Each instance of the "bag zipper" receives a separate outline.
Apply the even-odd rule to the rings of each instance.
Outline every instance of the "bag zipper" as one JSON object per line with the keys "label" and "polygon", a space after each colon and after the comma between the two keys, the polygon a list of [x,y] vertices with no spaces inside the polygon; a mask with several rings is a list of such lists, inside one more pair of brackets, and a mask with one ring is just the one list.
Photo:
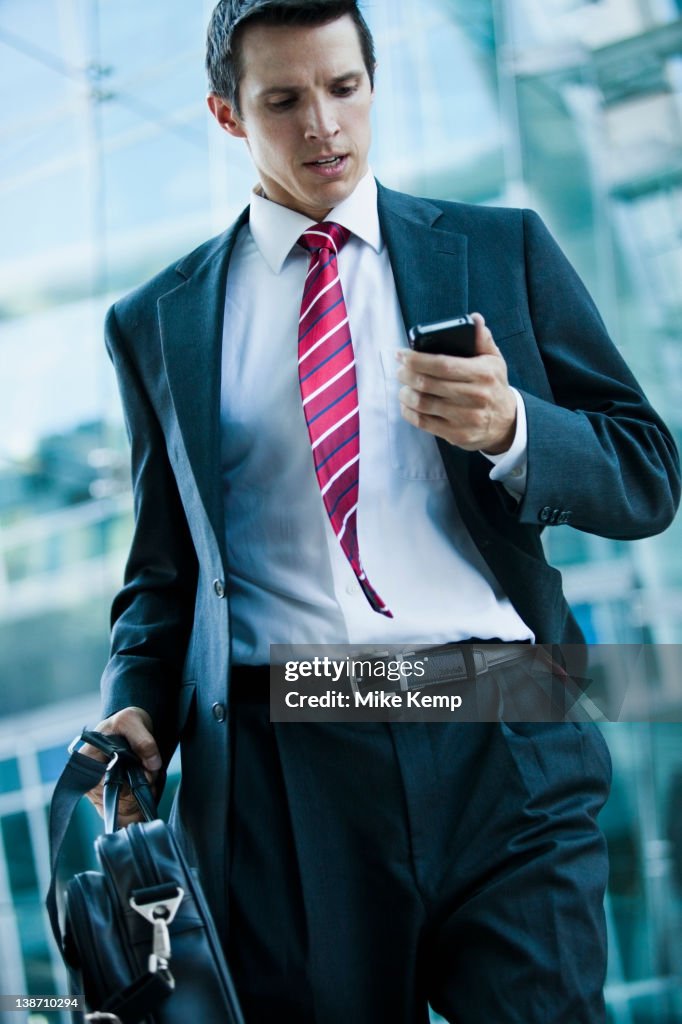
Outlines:
{"label": "bag zipper", "polygon": [[[129,828],[126,832],[127,837],[131,845],[133,853],[137,853],[138,857],[133,856],[134,862],[138,864],[138,877],[141,880],[143,888],[150,885],[161,884],[163,881],[160,876],[154,860],[149,851],[147,842],[143,832],[140,828],[133,831]],[[140,869],[140,862],[142,862],[142,869]]]}
{"label": "bag zipper", "polygon": [[[70,892],[75,898],[76,907],[74,908],[78,913],[79,927],[74,928],[74,917],[71,913],[71,927],[72,939],[82,929],[86,930],[89,949],[89,965],[96,967],[96,984],[99,997],[98,1002],[106,998],[107,983],[106,974],[98,953],[98,946],[90,917],[87,900],[79,876],[75,876],[74,880],[76,884],[71,887]],[[82,948],[77,944],[80,962],[79,967],[81,979],[84,981]]]}

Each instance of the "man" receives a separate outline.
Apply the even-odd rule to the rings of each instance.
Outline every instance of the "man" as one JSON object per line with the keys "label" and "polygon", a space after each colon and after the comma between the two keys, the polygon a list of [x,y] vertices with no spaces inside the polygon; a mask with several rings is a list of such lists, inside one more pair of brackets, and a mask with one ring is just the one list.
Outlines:
{"label": "man", "polygon": [[[367,168],[375,61],[372,40],[354,0],[222,0],[214,11],[208,36],[209,107],[223,131],[246,142],[260,179],[249,206],[232,227],[112,307],[107,320],[107,343],[118,375],[132,446],[136,522],[126,581],[113,606],[112,656],[103,678],[104,731],[124,732],[157,782],[179,738],[184,772],[173,821],[198,864],[249,1021],[427,1021],[427,1002],[457,1024],[592,1024],[603,1019],[605,850],[595,819],[608,789],[608,755],[596,727],[571,724],[271,724],[261,697],[271,643],[452,644],[451,665],[463,664],[474,687],[491,641],[504,655],[490,675],[509,688],[528,682],[533,643],[578,643],[581,636],[563,598],[559,573],[545,563],[540,538],[543,526],[571,525],[620,539],[649,535],[670,523],[680,493],[673,441],[618,355],[580,282],[535,214],[416,199],[378,187]],[[458,315],[476,309],[476,354],[470,359],[411,353],[406,346],[406,327]],[[309,357],[340,334],[330,378]],[[340,449],[349,454],[331,476],[321,469]],[[355,499],[338,519],[346,492]],[[315,404],[328,388],[334,402]]]}

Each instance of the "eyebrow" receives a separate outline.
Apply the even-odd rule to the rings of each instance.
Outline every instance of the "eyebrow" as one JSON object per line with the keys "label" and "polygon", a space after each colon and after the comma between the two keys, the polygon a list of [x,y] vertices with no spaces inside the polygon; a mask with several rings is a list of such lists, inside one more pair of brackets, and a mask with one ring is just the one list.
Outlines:
{"label": "eyebrow", "polygon": [[[300,86],[291,84],[283,84],[266,88],[258,94],[261,98],[266,98],[271,95],[282,93],[299,91]],[[352,70],[334,77],[331,81],[331,85],[338,85],[352,79],[359,79],[362,75],[362,70]]]}

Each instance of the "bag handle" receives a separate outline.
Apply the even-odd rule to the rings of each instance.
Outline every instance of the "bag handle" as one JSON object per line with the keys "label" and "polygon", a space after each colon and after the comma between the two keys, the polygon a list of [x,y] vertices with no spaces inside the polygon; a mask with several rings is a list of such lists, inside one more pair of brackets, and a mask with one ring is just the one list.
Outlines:
{"label": "bag handle", "polygon": [[116,832],[118,825],[118,809],[121,790],[125,785],[129,787],[145,820],[149,821],[159,817],[153,794],[140,760],[133,752],[126,738],[117,734],[106,735],[90,730],[85,730],[81,733],[80,740],[91,744],[106,754],[109,758],[104,776],[103,797],[103,813],[106,834]]}
{"label": "bag handle", "polygon": [[[68,828],[80,799],[104,778],[104,801],[105,832],[116,831],[118,807],[121,789],[125,784],[129,786],[145,819],[150,822],[158,817],[155,800],[140,761],[132,751],[126,737],[116,734],[105,734],[85,729],[69,745],[69,758],[56,784],[50,805],[49,836],[51,881],[46,900],[46,904],[53,933],[59,948],[63,949],[63,939],[59,922],[56,894],[58,860]],[[89,743],[107,755],[108,763],[84,755],[75,749],[79,742]]]}

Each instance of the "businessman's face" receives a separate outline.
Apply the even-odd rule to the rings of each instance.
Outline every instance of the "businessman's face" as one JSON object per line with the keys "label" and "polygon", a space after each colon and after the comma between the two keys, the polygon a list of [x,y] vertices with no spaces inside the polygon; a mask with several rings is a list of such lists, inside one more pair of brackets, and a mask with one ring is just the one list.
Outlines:
{"label": "businessman's face", "polygon": [[239,94],[241,113],[216,96],[209,97],[209,106],[220,123],[231,134],[246,140],[267,198],[321,221],[330,210],[348,196],[366,171],[371,134],[370,113],[373,96],[356,28],[349,15],[324,25],[312,27],[259,25],[246,26],[241,43],[243,72]]}

